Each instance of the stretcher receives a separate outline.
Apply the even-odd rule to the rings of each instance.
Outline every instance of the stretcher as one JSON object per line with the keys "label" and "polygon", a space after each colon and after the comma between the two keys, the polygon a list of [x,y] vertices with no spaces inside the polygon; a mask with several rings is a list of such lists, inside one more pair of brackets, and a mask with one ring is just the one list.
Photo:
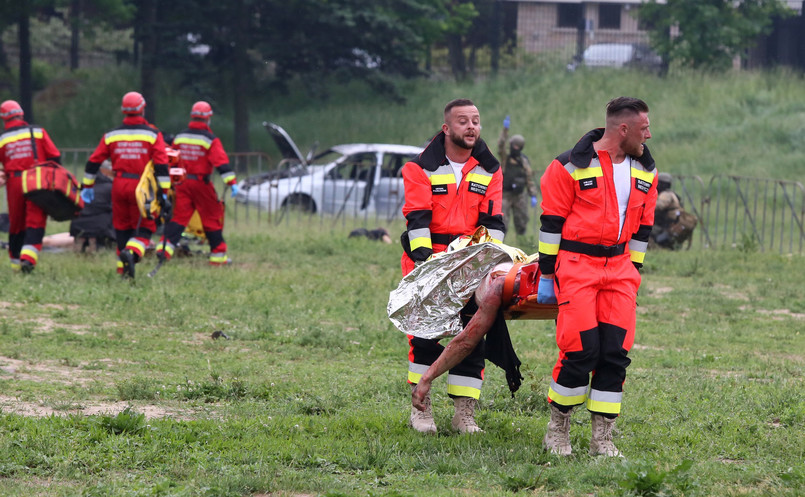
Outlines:
{"label": "stretcher", "polygon": [[537,302],[537,293],[540,275],[537,261],[529,263],[515,263],[505,277],[502,298],[504,305],[503,314],[505,320],[545,320],[556,319],[558,312],[558,304],[541,304]]}

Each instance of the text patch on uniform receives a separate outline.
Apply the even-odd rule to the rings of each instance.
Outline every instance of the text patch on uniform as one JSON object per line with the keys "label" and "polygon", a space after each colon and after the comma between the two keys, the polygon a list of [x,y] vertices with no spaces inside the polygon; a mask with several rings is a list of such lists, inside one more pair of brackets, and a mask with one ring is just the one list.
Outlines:
{"label": "text patch on uniform", "polygon": [[432,194],[435,195],[445,195],[449,192],[448,191],[447,185],[439,184],[434,184],[436,185],[432,185]]}
{"label": "text patch on uniform", "polygon": [[482,195],[485,195],[487,190],[487,185],[485,185],[478,183],[470,181],[469,183],[469,187],[468,188],[470,192]]}
{"label": "text patch on uniform", "polygon": [[635,178],[635,188],[640,191],[647,194],[652,184],[648,182],[639,178]]}
{"label": "text patch on uniform", "polygon": [[593,177],[589,178],[584,178],[580,180],[579,181],[580,190],[586,190],[590,189],[597,188],[597,181],[596,177]]}

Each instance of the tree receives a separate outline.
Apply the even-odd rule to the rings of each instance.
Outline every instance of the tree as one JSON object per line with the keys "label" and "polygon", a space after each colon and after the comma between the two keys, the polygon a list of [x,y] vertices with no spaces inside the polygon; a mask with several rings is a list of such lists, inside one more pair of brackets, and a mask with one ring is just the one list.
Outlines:
{"label": "tree", "polygon": [[[640,7],[639,18],[650,26],[649,32],[652,45],[664,59],[692,67],[722,70],[730,67],[732,59],[736,56],[741,56],[756,43],[757,37],[770,31],[773,17],[792,12],[778,0],[669,0],[663,5],[652,1]],[[673,28],[678,28],[679,35],[670,36]]]}
{"label": "tree", "polygon": [[124,0],[69,0],[69,23],[71,32],[70,53],[70,69],[75,70],[79,68],[80,52],[80,34],[92,34],[96,29],[106,27],[118,27],[129,23],[133,18],[136,8],[133,4],[129,4]]}

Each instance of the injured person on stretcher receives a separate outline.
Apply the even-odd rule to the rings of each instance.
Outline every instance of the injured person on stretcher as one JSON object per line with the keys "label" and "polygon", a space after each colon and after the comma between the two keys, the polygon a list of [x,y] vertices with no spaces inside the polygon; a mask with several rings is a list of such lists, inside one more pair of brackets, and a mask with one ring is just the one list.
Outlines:
{"label": "injured person on stretcher", "polygon": [[475,234],[455,240],[447,250],[420,264],[404,278],[390,295],[388,314],[395,326],[406,334],[421,338],[436,339],[453,337],[439,356],[425,372],[412,392],[412,403],[415,408],[424,410],[432,381],[458,364],[473,351],[480,341],[486,338],[485,358],[505,370],[509,388],[513,394],[519,388],[522,378],[519,371],[520,362],[513,349],[505,319],[556,319],[557,306],[553,304],[537,304],[536,297],[539,280],[538,264],[535,256],[528,256],[519,249],[491,242],[482,226]]}

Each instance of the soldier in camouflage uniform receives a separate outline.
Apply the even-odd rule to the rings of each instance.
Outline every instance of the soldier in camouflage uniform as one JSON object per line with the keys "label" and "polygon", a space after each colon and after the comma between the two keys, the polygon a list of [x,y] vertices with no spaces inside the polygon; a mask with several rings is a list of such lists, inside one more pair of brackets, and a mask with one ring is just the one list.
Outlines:
{"label": "soldier in camouflage uniform", "polygon": [[510,219],[514,219],[514,225],[517,235],[525,235],[529,219],[529,197],[531,208],[537,205],[536,188],[528,158],[522,152],[524,145],[524,139],[522,135],[515,135],[508,139],[508,132],[511,119],[507,115],[503,122],[503,128],[498,143],[498,157],[502,166],[503,178],[503,204],[504,220],[509,232],[510,224]]}

